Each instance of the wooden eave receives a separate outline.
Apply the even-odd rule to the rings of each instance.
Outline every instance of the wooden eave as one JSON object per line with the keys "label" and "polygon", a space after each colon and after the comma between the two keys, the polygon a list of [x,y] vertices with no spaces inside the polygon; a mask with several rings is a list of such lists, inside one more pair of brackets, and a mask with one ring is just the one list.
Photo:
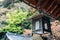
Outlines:
{"label": "wooden eave", "polygon": [[25,4],[26,2],[27,4],[32,6],[32,7],[41,9],[41,10],[50,16],[56,19],[60,20],[60,0],[24,0]]}

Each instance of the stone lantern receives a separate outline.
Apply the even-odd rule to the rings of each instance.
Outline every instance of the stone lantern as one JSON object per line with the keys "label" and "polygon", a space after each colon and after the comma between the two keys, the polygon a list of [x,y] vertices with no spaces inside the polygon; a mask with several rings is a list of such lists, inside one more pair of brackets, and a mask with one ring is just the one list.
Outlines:
{"label": "stone lantern", "polygon": [[42,33],[47,32],[51,32],[50,29],[50,16],[49,18],[46,14],[45,16],[43,12],[40,12],[40,14],[32,18],[32,33],[44,34]]}

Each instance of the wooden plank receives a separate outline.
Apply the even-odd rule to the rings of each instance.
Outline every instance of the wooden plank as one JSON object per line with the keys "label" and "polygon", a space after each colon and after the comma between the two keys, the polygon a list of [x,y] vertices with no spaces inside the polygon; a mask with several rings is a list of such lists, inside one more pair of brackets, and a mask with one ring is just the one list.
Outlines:
{"label": "wooden plank", "polygon": [[59,9],[60,11],[60,8],[58,6],[55,12],[54,10],[54,16],[56,16],[58,12]]}
{"label": "wooden plank", "polygon": [[46,1],[48,0],[46,0],[41,0],[40,3],[41,7],[45,2]]}
{"label": "wooden plank", "polygon": [[48,8],[47,11],[50,9],[55,1],[54,0]]}
{"label": "wooden plank", "polygon": [[49,2],[46,0],[46,2],[45,2],[40,6],[45,7],[45,5]]}
{"label": "wooden plank", "polygon": [[50,13],[54,13],[53,12],[57,7],[57,3],[56,6],[52,9]]}
{"label": "wooden plank", "polygon": [[55,17],[58,19],[59,19],[60,13],[60,12],[59,10],[57,14],[59,14]]}

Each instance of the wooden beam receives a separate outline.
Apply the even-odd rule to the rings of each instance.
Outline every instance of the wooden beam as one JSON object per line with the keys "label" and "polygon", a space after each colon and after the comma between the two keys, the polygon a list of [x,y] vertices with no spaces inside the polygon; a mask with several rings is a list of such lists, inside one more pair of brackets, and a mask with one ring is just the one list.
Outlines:
{"label": "wooden beam", "polygon": [[42,6],[42,7],[46,7],[44,6],[49,2],[46,0],[47,1],[43,3]]}
{"label": "wooden beam", "polygon": [[57,13],[58,14],[57,17],[58,19],[60,15],[60,8]]}
{"label": "wooden beam", "polygon": [[[56,13],[58,12],[57,9],[58,9],[58,5],[56,4],[53,9],[50,11],[50,15],[52,15],[53,14],[55,17]],[[55,12],[57,12],[55,13]],[[56,11],[55,10],[56,10]]]}
{"label": "wooden beam", "polygon": [[60,15],[59,12],[56,18],[59,19],[60,19]]}
{"label": "wooden beam", "polygon": [[52,9],[50,13],[54,13],[52,12],[58,7],[56,3],[56,6]]}
{"label": "wooden beam", "polygon": [[51,8],[55,1],[56,0],[54,0],[48,8],[47,11]]}
{"label": "wooden beam", "polygon": [[54,16],[56,16],[58,12],[59,9],[60,11],[60,8],[58,6],[55,12],[54,11]]}

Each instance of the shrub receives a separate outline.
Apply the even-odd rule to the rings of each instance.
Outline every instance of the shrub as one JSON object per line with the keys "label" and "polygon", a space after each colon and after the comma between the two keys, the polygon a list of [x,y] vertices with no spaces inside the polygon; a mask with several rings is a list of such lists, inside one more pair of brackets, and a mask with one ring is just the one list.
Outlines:
{"label": "shrub", "polygon": [[20,8],[17,10],[15,10],[11,12],[6,13],[6,23],[7,23],[5,27],[1,28],[0,27],[0,32],[8,32],[6,31],[17,33],[22,33],[22,27],[20,25],[16,25],[19,24],[26,19],[27,15],[28,15],[28,11],[24,11]]}

